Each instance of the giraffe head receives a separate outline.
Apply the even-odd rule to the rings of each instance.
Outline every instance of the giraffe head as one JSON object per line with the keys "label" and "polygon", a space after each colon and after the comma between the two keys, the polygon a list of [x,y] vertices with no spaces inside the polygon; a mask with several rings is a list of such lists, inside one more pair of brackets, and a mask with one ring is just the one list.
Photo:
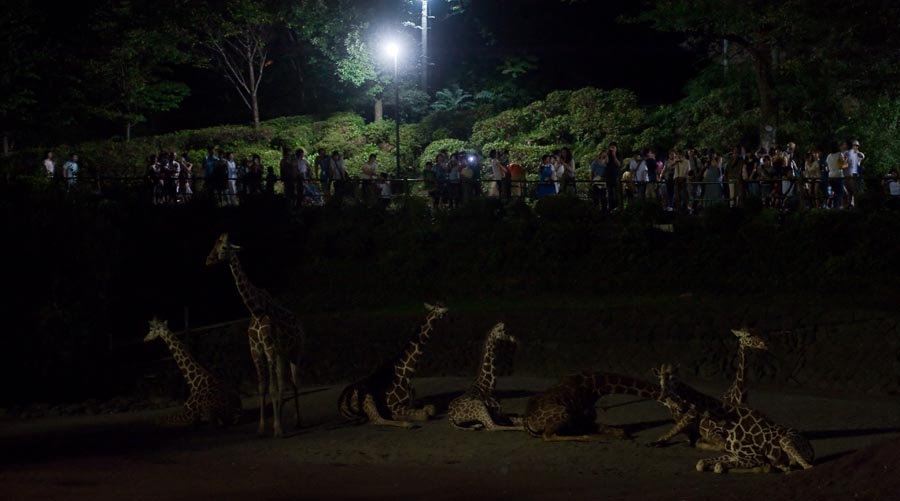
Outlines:
{"label": "giraffe head", "polygon": [[762,350],[768,351],[768,348],[765,342],[757,335],[752,333],[746,328],[741,328],[739,329],[732,329],[731,331],[738,339],[741,346],[746,348]]}
{"label": "giraffe head", "polygon": [[492,344],[498,341],[506,341],[512,343],[517,343],[517,340],[513,336],[506,333],[505,328],[505,324],[502,322],[498,322],[492,329],[489,334],[488,337],[489,342]]}
{"label": "giraffe head", "polygon": [[678,384],[678,380],[676,374],[676,369],[670,364],[662,364],[658,369],[653,367],[652,372],[655,377],[658,378],[661,390],[658,400],[662,401],[671,398],[675,395],[675,390]]}
{"label": "giraffe head", "polygon": [[148,342],[158,338],[161,334],[169,332],[167,321],[162,321],[155,317],[149,321],[149,330],[148,334],[144,337],[144,342]]}
{"label": "giraffe head", "polygon": [[437,319],[441,318],[447,313],[448,309],[440,303],[437,303],[434,305],[428,303],[424,303],[425,308],[429,313],[433,313]]}
{"label": "giraffe head", "polygon": [[207,258],[206,261],[206,266],[211,266],[221,262],[229,260],[235,253],[241,249],[240,247],[235,245],[230,242],[228,232],[221,234]]}

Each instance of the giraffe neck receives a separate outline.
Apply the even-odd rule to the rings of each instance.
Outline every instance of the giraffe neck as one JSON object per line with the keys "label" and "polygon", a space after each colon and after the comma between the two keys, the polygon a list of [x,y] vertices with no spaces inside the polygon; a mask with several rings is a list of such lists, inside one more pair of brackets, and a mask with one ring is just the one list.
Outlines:
{"label": "giraffe neck", "polygon": [[483,394],[489,394],[493,393],[496,384],[495,367],[495,340],[489,335],[485,343],[483,350],[482,360],[478,375],[473,385]]}
{"label": "giraffe neck", "polygon": [[738,364],[735,375],[734,381],[733,381],[729,391],[737,401],[742,402],[742,390],[746,376],[746,348],[744,344],[740,344],[738,352]]}
{"label": "giraffe neck", "polygon": [[600,396],[611,394],[619,394],[636,396],[647,399],[658,399],[662,393],[661,386],[627,376],[611,373],[599,372],[591,375],[592,391]]}
{"label": "giraffe neck", "polygon": [[252,315],[257,315],[262,314],[265,310],[265,303],[263,300],[263,294],[255,287],[250,282],[243,270],[237,255],[231,255],[229,263],[229,267],[233,276],[240,295],[246,307]]}
{"label": "giraffe neck", "polygon": [[188,351],[182,342],[176,338],[174,334],[169,331],[165,331],[159,335],[164,341],[172,354],[192,393],[202,382],[210,377],[208,371],[199,364]]}
{"label": "giraffe neck", "polygon": [[411,378],[415,370],[416,363],[423,353],[422,348],[427,341],[432,329],[432,323],[436,316],[436,312],[430,312],[427,316],[425,321],[421,326],[418,333],[409,343],[395,365],[395,378]]}

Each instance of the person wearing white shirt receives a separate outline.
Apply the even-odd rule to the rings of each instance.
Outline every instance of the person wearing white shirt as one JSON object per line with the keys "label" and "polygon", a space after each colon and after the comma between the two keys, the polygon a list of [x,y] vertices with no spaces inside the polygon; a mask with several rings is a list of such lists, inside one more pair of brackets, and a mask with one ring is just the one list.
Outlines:
{"label": "person wearing white shirt", "polygon": [[226,192],[227,198],[227,203],[230,205],[236,205],[237,201],[236,197],[237,191],[236,181],[237,175],[237,168],[233,153],[228,153],[226,157],[227,175],[227,188]]}
{"label": "person wearing white shirt", "polygon": [[361,168],[362,190],[363,196],[368,199],[373,197],[372,181],[378,179],[378,175],[377,154],[370,154],[367,162],[363,163]]}
{"label": "person wearing white shirt", "polygon": [[646,196],[647,185],[649,182],[649,170],[648,163],[649,159],[639,162],[635,170],[634,177],[634,181],[637,187],[638,198],[645,198]]}
{"label": "person wearing white shirt", "polygon": [[55,163],[53,159],[53,155],[52,151],[46,153],[46,157],[43,163],[48,178],[53,179],[55,175]]}
{"label": "person wearing white shirt", "polygon": [[72,154],[71,159],[64,164],[63,169],[63,173],[67,182],[67,189],[74,189],[77,184],[77,174],[79,169],[78,162],[78,154]]}
{"label": "person wearing white shirt", "polygon": [[860,145],[859,140],[854,140],[846,146],[847,150],[847,171],[845,177],[845,186],[849,196],[848,205],[855,205],[855,196],[862,191],[863,187],[861,180],[861,163],[865,158],[865,154],[859,151]]}
{"label": "person wearing white shirt", "polygon": [[492,176],[492,180],[489,192],[489,197],[500,197],[500,188],[504,175],[504,168],[498,157],[499,156],[497,150],[491,150],[489,154]]}

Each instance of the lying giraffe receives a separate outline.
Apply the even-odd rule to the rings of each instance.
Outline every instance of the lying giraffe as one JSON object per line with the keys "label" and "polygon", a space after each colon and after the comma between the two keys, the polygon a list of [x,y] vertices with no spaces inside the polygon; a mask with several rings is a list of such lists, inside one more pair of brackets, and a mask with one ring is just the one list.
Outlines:
{"label": "lying giraffe", "polygon": [[661,389],[656,385],[630,377],[610,373],[585,371],[567,376],[554,386],[530,399],[527,405],[524,423],[527,431],[533,436],[540,436],[546,441],[591,441],[599,439],[603,435],[611,435],[621,438],[625,438],[625,432],[621,429],[596,423],[595,403],[602,397],[610,394],[627,394],[649,399],[659,399]]}
{"label": "lying giraffe", "polygon": [[162,424],[179,425],[214,423],[221,425],[237,424],[241,415],[241,401],[237,393],[230,390],[194,359],[183,344],[169,329],[166,322],[154,318],[149,323],[149,331],[143,342],[148,342],[158,338],[163,340],[171,352],[187,383],[190,391],[189,397],[185,403],[183,412],[161,419]]}
{"label": "lying giraffe", "polygon": [[806,469],[811,469],[815,453],[810,443],[795,430],[784,428],[750,407],[730,405],[700,392],[678,380],[670,365],[662,365],[655,373],[659,379],[661,391],[660,398],[676,405],[682,415],[674,430],[701,419],[710,426],[709,433],[722,438],[726,454],[712,459],[701,459],[696,466],[697,471],[704,471],[710,468],[716,473],[728,471],[769,472],[773,466],[784,472],[789,472],[794,464]]}
{"label": "lying giraffe", "polygon": [[356,420],[368,420],[370,424],[409,428],[413,427],[412,421],[426,421],[435,415],[435,407],[429,404],[420,409],[411,406],[414,395],[410,380],[415,371],[416,364],[423,353],[423,349],[433,329],[433,322],[446,314],[447,308],[440,305],[433,306],[426,303],[427,315],[417,334],[410,341],[399,357],[384,364],[372,374],[346,387],[339,397],[338,406],[340,413],[346,418]]}
{"label": "lying giraffe", "polygon": [[298,395],[299,379],[298,375],[300,355],[304,342],[304,331],[300,322],[296,315],[276,302],[268,292],[253,286],[243,271],[237,255],[240,247],[231,243],[227,233],[223,233],[217,240],[206,261],[206,265],[210,266],[223,262],[228,263],[240,295],[251,316],[248,332],[251,356],[257,372],[260,415],[258,429],[258,436],[265,436],[265,420],[266,392],[272,400],[274,437],[282,437],[281,412],[283,401],[283,385],[285,365],[290,365],[296,415],[296,426],[300,426],[300,415]]}
{"label": "lying giraffe", "polygon": [[448,417],[451,425],[457,428],[469,430],[476,429],[483,429],[487,431],[506,431],[511,430],[520,431],[525,430],[520,419],[507,417],[502,414],[500,404],[493,395],[496,383],[495,366],[495,350],[498,342],[505,341],[516,344],[515,338],[506,333],[504,323],[496,323],[487,336],[484,343],[481,365],[476,380],[464,394],[451,401],[448,408]]}
{"label": "lying giraffe", "polygon": [[[746,405],[748,393],[745,387],[746,373],[746,350],[751,349],[768,351],[768,347],[760,337],[744,329],[732,329],[732,333],[737,337],[739,342],[738,357],[738,365],[734,379],[729,387],[722,396],[723,403],[734,406]],[[716,451],[724,450],[725,446],[724,438],[715,432],[716,426],[706,418],[701,416],[697,421],[687,424],[677,425],[653,443],[656,447],[666,443],[678,433],[684,433],[688,436],[690,443],[698,449]],[[677,423],[680,422],[681,416],[678,410],[678,406],[669,402],[665,402]]]}

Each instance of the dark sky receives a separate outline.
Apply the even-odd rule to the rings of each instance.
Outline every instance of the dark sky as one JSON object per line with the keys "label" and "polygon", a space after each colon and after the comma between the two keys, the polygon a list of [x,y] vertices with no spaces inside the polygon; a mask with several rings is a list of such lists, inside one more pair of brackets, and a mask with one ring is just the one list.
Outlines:
{"label": "dark sky", "polygon": [[[438,15],[431,34],[436,80],[446,79],[452,73],[454,63],[468,58],[493,57],[501,58],[508,54],[531,54],[539,59],[538,69],[527,78],[544,88],[577,88],[590,85],[602,88],[628,88],[636,91],[642,102],[649,104],[674,101],[680,97],[684,86],[698,66],[696,54],[682,48],[683,37],[658,32],[644,25],[617,23],[619,16],[633,14],[640,4],[639,0],[583,0],[572,4],[558,0],[474,0],[468,14],[483,20],[496,39],[496,44],[486,47],[474,36],[469,15],[463,14],[442,21]],[[437,13],[441,10],[440,2],[435,2]]]}

